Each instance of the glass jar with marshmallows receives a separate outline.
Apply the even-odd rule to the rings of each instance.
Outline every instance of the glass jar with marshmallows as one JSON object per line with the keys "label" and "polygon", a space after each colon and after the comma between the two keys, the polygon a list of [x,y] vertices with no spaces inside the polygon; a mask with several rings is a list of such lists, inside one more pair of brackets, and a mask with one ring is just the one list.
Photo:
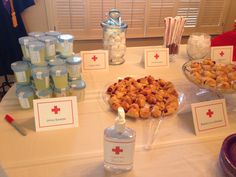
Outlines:
{"label": "glass jar with marshmallows", "polygon": [[109,54],[109,64],[114,65],[116,65],[124,63],[125,61],[124,57],[126,49],[126,30],[128,26],[128,25],[121,21],[120,11],[116,9],[111,9],[109,12],[109,19],[101,23],[101,25],[103,29],[103,45],[105,50],[108,50]]}
{"label": "glass jar with marshmallows", "polygon": [[192,34],[191,34],[188,40],[187,47],[187,53],[191,60],[192,59],[201,59],[207,57],[210,51],[211,42],[210,38],[211,39],[209,35],[204,33],[194,33]]}

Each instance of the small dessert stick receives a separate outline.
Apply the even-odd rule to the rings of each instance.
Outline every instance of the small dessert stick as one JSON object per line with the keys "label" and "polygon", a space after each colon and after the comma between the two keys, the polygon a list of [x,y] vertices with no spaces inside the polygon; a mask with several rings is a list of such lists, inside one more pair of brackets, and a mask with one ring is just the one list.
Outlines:
{"label": "small dessert stick", "polygon": [[172,34],[171,43],[172,45],[174,43],[176,30],[177,24],[177,18],[174,18],[173,21],[174,21],[173,24]]}
{"label": "small dessert stick", "polygon": [[181,39],[184,31],[184,26],[186,22],[186,20],[183,16],[182,19],[180,29],[180,33],[178,37],[177,43],[180,44],[181,43]]}
{"label": "small dessert stick", "polygon": [[159,119],[157,118],[151,118],[151,120],[149,120],[148,138],[147,145],[146,143],[145,149],[150,150],[154,141],[155,141],[156,137],[158,134],[160,127],[161,124],[164,118],[162,115]]}
{"label": "small dessert stick", "polygon": [[177,44],[176,43],[178,37],[177,34],[180,27],[180,23],[181,19],[178,15],[176,18],[176,24],[174,33],[173,38],[173,43]]}
{"label": "small dessert stick", "polygon": [[166,47],[167,43],[167,37],[168,29],[168,25],[167,18],[165,18],[164,21],[165,30],[164,37],[164,47]]}

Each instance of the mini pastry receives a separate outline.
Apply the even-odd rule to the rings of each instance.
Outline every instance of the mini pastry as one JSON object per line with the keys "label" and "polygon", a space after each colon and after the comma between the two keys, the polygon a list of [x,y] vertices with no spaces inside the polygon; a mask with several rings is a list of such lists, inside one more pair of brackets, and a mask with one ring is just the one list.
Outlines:
{"label": "mini pastry", "polygon": [[160,117],[162,113],[158,106],[154,105],[156,106],[153,106],[151,113],[151,115],[155,118],[156,118]]}
{"label": "mini pastry", "polygon": [[[128,77],[124,79],[119,79],[118,82],[113,84],[109,86],[106,92],[109,96],[108,102],[112,109],[116,111],[119,106],[123,107],[125,111],[127,116],[135,118],[147,118],[151,116],[155,117],[159,117],[166,108],[168,108],[168,115],[174,113],[172,110],[177,110],[178,106],[178,94],[172,83],[161,79],[156,79],[151,76],[146,76],[135,80],[134,78]],[[198,63],[196,67],[201,67]]]}
{"label": "mini pastry", "polygon": [[126,114],[127,116],[135,118],[139,118],[139,109],[138,109],[131,107]]}
{"label": "mini pastry", "polygon": [[151,114],[149,108],[143,107],[145,108],[141,108],[140,111],[140,117],[142,118],[146,118],[150,117]]}

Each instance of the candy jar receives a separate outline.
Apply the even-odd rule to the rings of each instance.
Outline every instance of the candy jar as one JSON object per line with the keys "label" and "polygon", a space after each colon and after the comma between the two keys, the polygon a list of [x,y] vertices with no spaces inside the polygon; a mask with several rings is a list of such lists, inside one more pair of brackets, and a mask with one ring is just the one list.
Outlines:
{"label": "candy jar", "polygon": [[191,34],[188,40],[187,47],[187,53],[191,60],[192,59],[201,59],[207,56],[210,52],[211,39],[209,35],[204,33],[194,33],[192,34]]}
{"label": "candy jar", "polygon": [[109,12],[109,19],[101,23],[101,25],[103,29],[103,45],[105,50],[108,50],[109,54],[109,64],[114,65],[116,65],[124,63],[124,57],[126,49],[126,35],[125,35],[128,25],[121,21],[120,12],[116,9],[111,9]]}

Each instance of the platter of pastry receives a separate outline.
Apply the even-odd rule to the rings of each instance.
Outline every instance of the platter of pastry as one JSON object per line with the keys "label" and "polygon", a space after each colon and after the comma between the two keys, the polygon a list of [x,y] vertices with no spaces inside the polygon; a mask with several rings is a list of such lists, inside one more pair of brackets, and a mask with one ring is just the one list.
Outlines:
{"label": "platter of pastry", "polygon": [[230,64],[223,64],[217,63],[213,60],[209,59],[202,59],[200,60],[195,60],[186,62],[182,67],[183,72],[187,79],[199,87],[205,89],[215,92],[222,93],[228,93],[228,94],[236,92],[236,65]]}
{"label": "platter of pastry", "polygon": [[104,94],[105,96],[104,102],[105,100],[113,111],[117,111],[118,107],[123,107],[127,116],[132,118],[136,118],[145,119],[150,117],[157,118],[171,115],[177,112],[179,105],[180,100],[179,99],[179,95],[172,82],[161,79],[156,79],[151,76],[147,76],[139,78],[130,77],[120,78],[115,82],[107,86]]}

